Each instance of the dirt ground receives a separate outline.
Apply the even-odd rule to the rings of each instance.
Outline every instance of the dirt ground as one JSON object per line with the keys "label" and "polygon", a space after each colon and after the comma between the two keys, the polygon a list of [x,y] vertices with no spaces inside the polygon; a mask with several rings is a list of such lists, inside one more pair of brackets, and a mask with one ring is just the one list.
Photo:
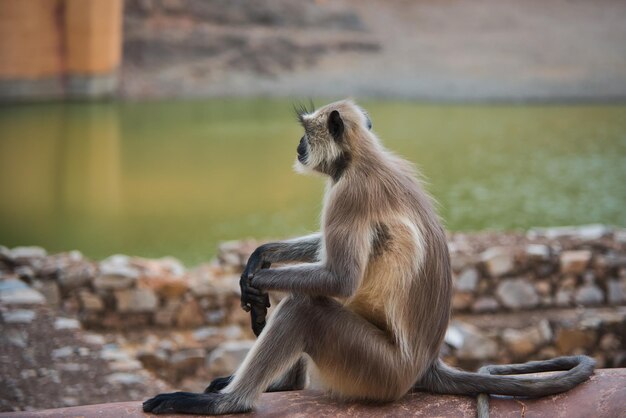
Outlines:
{"label": "dirt ground", "polygon": [[264,0],[249,8],[244,2],[198,2],[194,0],[139,2],[130,0],[126,11],[124,57],[120,91],[124,97],[215,96],[328,96],[384,97],[454,101],[485,100],[529,101],[624,100],[626,92],[626,2],[615,0],[584,1],[580,0],[480,0],[474,1],[342,0],[330,2],[323,0]]}
{"label": "dirt ground", "polygon": [[[172,390],[169,386],[146,371],[119,356],[119,352],[107,350],[106,341],[102,336],[71,327],[72,321],[57,321],[61,316],[55,311],[45,307],[31,308],[12,308],[2,307],[2,319],[0,319],[0,411],[32,410],[121,401],[142,400],[161,392]],[[9,323],[10,312],[34,312],[32,322]],[[58,329],[64,322],[69,323],[70,328]]]}

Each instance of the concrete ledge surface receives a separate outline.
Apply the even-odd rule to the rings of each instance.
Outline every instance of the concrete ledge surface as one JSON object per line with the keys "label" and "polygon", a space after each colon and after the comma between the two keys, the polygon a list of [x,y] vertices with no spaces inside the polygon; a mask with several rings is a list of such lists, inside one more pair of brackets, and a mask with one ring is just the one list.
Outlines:
{"label": "concrete ledge surface", "polygon": [[[409,394],[398,402],[382,405],[368,405],[353,403],[338,403],[319,392],[306,390],[301,391],[263,394],[254,412],[242,415],[254,417],[445,417],[474,417],[476,412],[476,400],[471,397],[432,394],[419,392]],[[537,417],[554,418],[558,417],[577,418],[589,417],[604,418],[626,417],[626,369],[598,369],[591,379],[567,393],[536,399],[518,399],[499,397],[492,397],[490,405],[491,416],[495,418],[523,417],[528,418]],[[140,401],[92,405],[37,411],[2,413],[0,417],[66,418],[75,417],[98,418],[122,418],[149,417],[155,415],[142,413]],[[187,418],[191,415],[177,415],[181,418]]]}

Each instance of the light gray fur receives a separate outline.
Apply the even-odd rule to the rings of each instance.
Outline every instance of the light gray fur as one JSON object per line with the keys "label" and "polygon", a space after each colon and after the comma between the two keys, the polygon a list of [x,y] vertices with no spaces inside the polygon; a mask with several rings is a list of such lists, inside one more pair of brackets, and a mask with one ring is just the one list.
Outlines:
{"label": "light gray fur", "polygon": [[257,250],[263,254],[264,260],[274,263],[287,262],[313,262],[318,259],[322,238],[321,233],[316,233],[299,238],[281,242],[264,244]]}

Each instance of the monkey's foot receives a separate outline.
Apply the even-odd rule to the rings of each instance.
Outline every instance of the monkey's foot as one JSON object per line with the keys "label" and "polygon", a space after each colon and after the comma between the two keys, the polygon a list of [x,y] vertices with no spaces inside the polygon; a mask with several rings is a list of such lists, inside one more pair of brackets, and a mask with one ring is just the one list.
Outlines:
{"label": "monkey's foot", "polygon": [[221,391],[224,388],[233,380],[234,376],[230,375],[232,376],[223,377],[219,377],[213,380],[209,385],[204,391],[204,393],[213,393]]}
{"label": "monkey's foot", "polygon": [[201,394],[185,392],[175,392],[177,393],[160,394],[148,400],[143,403],[143,411],[155,414],[182,413],[212,415],[231,413],[247,412],[251,409],[243,407],[231,401],[226,394],[214,393]]}

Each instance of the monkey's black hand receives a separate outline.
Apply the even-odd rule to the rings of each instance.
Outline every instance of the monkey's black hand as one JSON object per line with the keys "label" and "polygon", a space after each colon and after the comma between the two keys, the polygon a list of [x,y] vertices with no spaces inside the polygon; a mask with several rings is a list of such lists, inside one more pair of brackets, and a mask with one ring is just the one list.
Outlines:
{"label": "monkey's black hand", "polygon": [[[241,299],[241,305],[244,310],[248,312],[255,306],[258,314],[262,310],[266,311],[270,304],[268,294],[260,289],[255,287],[251,283],[251,278],[249,278],[245,270],[240,279]],[[260,267],[265,269],[270,267],[271,263],[264,261]]]}
{"label": "monkey's black hand", "polygon": [[258,337],[266,325],[267,309],[270,305],[269,300],[269,296],[267,296],[267,301],[265,305],[252,305],[251,312],[251,326],[254,334]]}
{"label": "monkey's black hand", "polygon": [[[268,244],[257,247],[250,256],[247,263],[242,276],[247,278],[251,280],[256,272],[262,268],[269,268],[269,264],[264,258],[264,254],[266,251]],[[268,267],[264,267],[267,263]]]}

